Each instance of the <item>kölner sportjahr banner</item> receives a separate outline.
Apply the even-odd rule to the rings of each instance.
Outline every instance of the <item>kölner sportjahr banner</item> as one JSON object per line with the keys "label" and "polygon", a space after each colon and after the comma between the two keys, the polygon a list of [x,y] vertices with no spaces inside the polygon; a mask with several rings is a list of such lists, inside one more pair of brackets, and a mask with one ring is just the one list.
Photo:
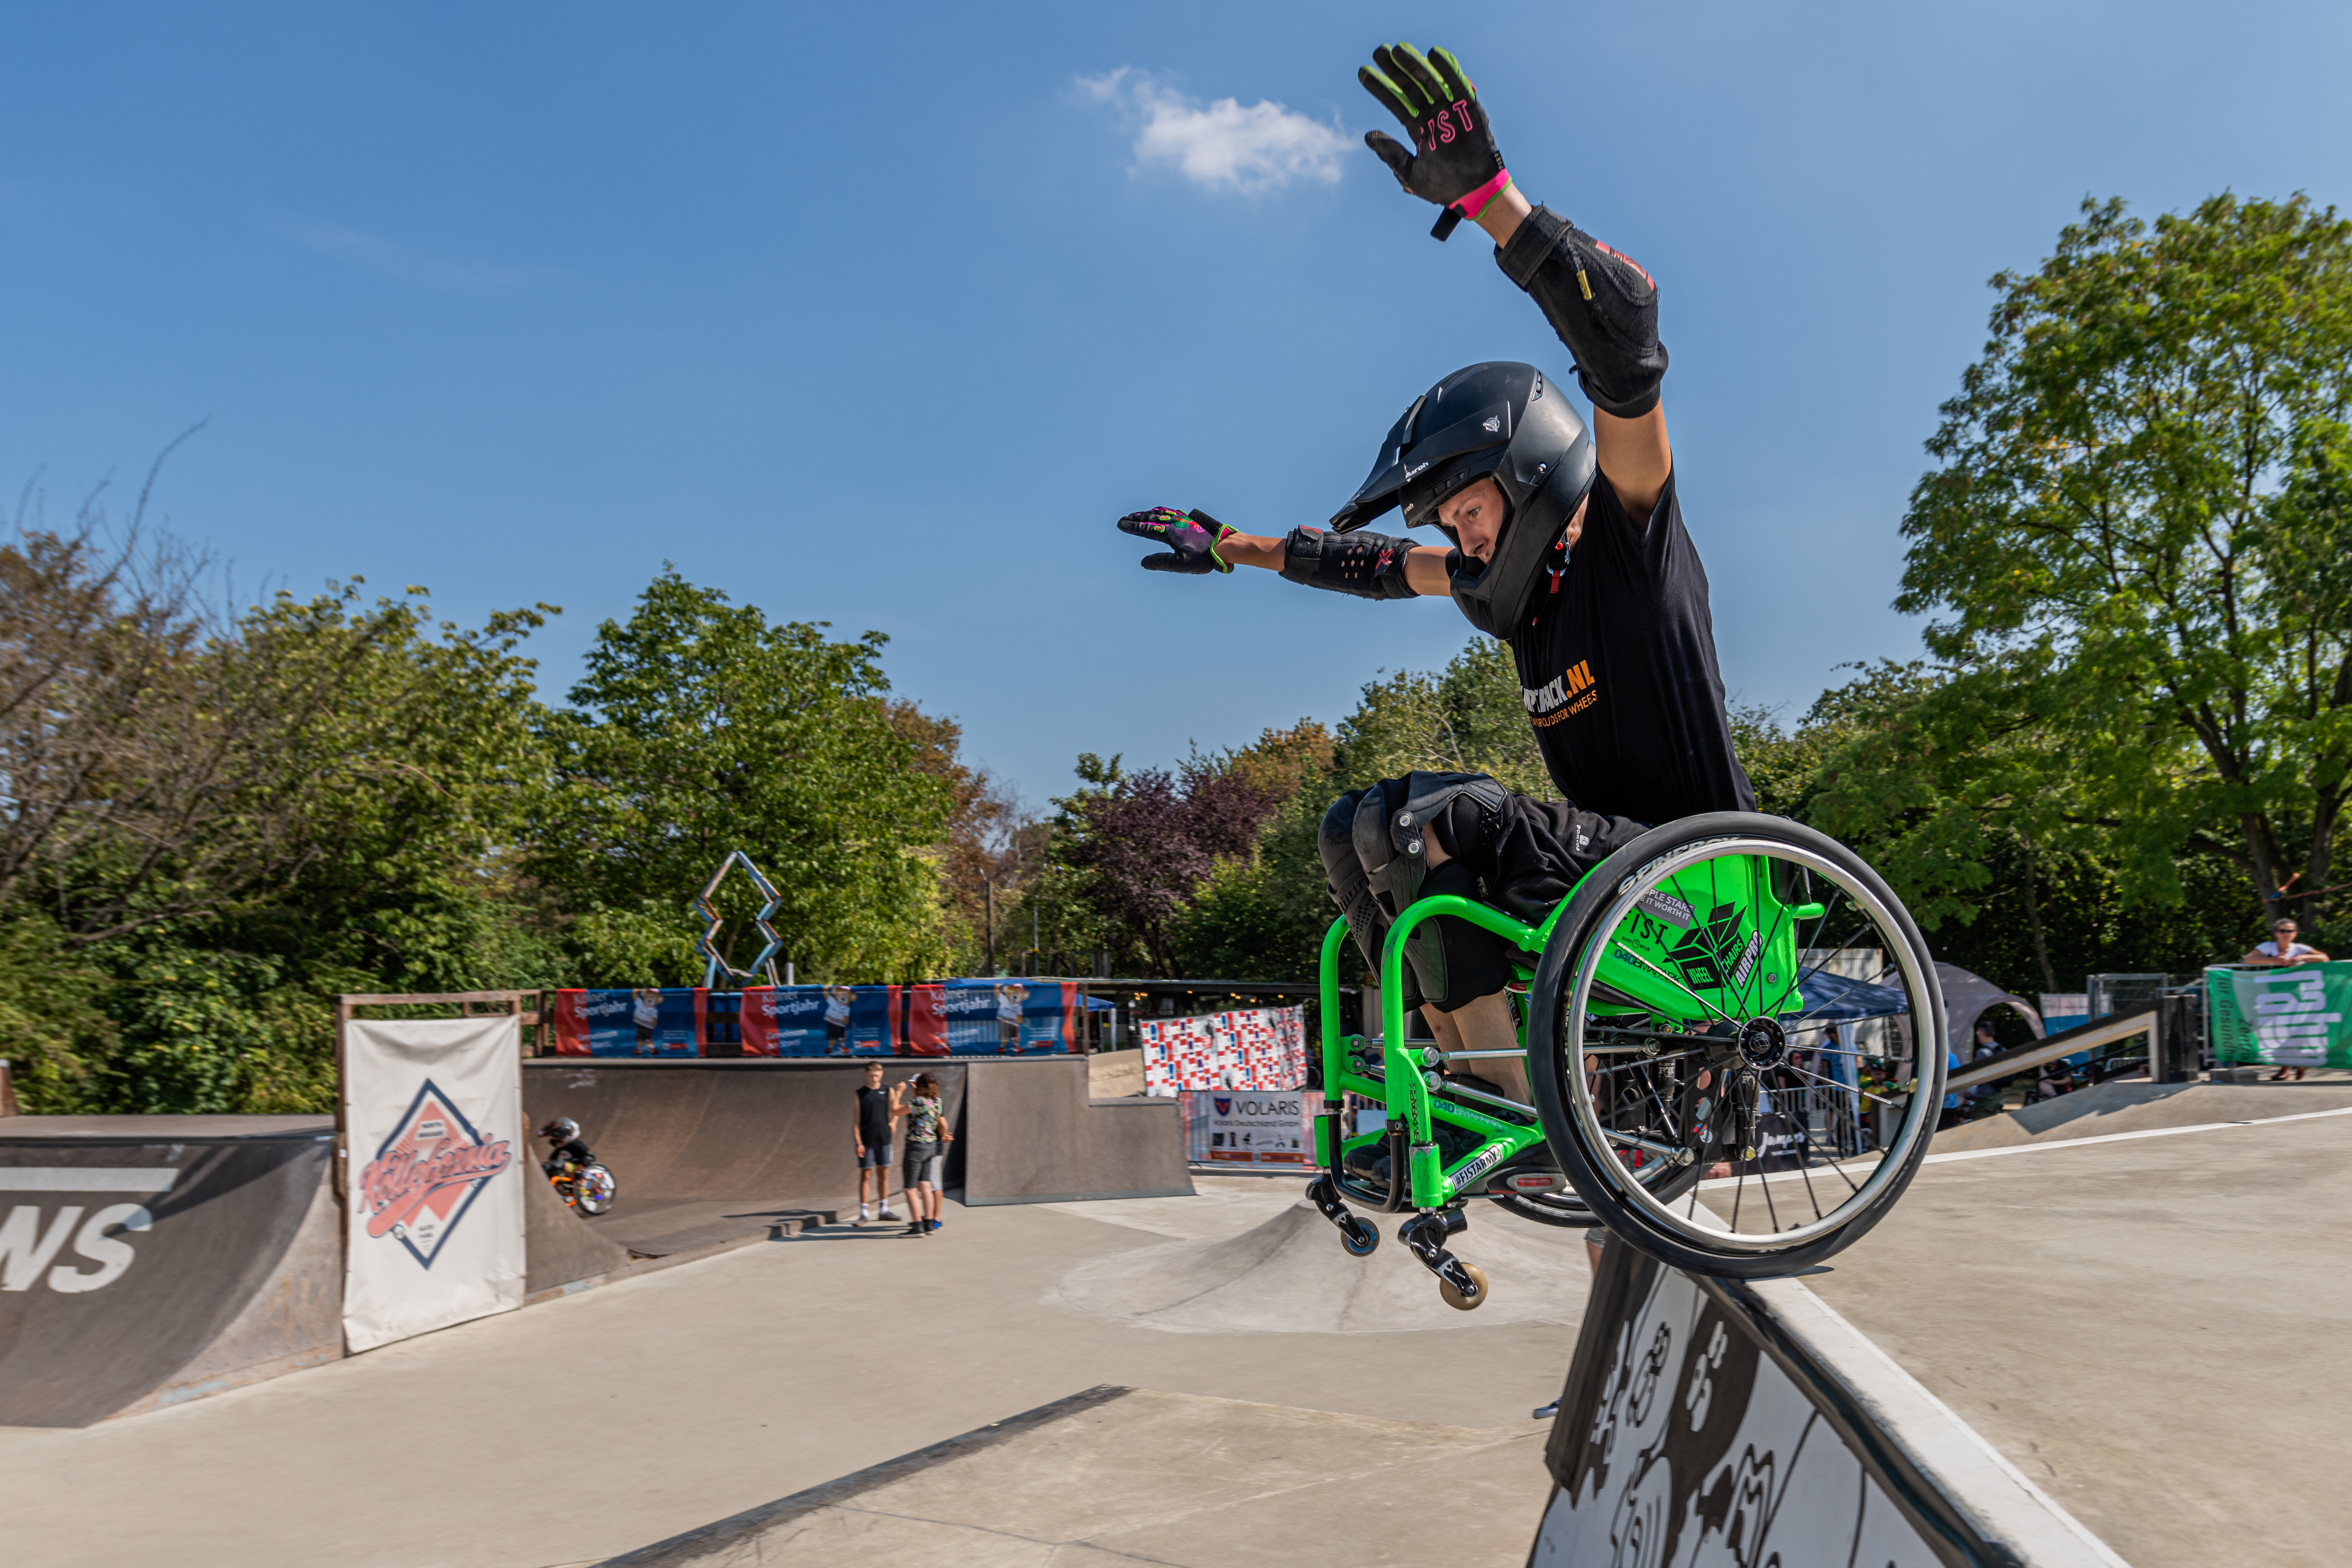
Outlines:
{"label": "k\u00f6lner sportjahr banner", "polygon": [[349,1194],[344,1330],[348,1348],[354,1352],[522,1305],[525,1277],[524,1180],[538,1179],[521,1120],[519,1019],[508,1016],[448,1020],[351,1021],[346,1024],[343,1083]]}

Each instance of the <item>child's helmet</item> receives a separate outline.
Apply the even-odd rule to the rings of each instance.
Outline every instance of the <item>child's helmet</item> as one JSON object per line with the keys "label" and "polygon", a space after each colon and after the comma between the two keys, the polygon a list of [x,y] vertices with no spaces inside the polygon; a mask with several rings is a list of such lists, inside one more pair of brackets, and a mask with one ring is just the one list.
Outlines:
{"label": "child's helmet", "polygon": [[552,1142],[559,1143],[574,1140],[579,1136],[580,1129],[576,1121],[569,1118],[560,1117],[550,1121],[539,1130],[540,1136]]}

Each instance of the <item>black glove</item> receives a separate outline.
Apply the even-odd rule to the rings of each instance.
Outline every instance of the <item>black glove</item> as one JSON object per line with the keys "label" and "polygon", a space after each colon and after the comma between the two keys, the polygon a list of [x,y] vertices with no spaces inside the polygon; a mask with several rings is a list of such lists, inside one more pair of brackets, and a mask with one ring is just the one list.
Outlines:
{"label": "black glove", "polygon": [[1230,574],[1234,568],[1216,552],[1215,545],[1237,531],[1196,510],[1185,512],[1164,507],[1124,515],[1117,524],[1121,531],[1166,545],[1168,552],[1143,557],[1140,563],[1147,570],[1191,574]]}
{"label": "black glove", "polygon": [[1431,233],[1442,242],[1464,216],[1475,218],[1486,205],[1511,183],[1474,86],[1449,50],[1433,47],[1426,56],[1407,43],[1375,49],[1375,68],[1359,68],[1359,81],[1412,132],[1418,157],[1381,132],[1367,132],[1366,143],[1389,167],[1407,193],[1446,208]]}

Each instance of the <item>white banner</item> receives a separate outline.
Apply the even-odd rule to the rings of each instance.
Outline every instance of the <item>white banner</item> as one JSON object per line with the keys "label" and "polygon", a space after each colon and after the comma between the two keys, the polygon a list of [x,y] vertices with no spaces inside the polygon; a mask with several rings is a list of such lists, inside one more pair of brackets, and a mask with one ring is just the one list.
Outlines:
{"label": "white banner", "polygon": [[345,1024],[344,1092],[349,1221],[343,1324],[348,1348],[354,1352],[522,1305],[525,1274],[524,1180],[540,1179],[521,1120],[520,1020],[509,1016],[447,1020],[351,1021]]}
{"label": "white banner", "polygon": [[1274,1090],[1216,1090],[1183,1091],[1189,1160],[1199,1163],[1286,1166],[1297,1170],[1311,1163],[1313,1144],[1304,1089]]}

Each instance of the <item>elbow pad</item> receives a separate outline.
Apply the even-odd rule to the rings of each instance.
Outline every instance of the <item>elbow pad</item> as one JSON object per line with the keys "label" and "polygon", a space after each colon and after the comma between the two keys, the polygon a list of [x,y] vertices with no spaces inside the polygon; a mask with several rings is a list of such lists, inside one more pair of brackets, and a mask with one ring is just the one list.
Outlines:
{"label": "elbow pad", "polygon": [[1534,298],[1575,360],[1580,386],[1597,408],[1621,417],[1638,417],[1656,405],[1668,356],[1658,339],[1655,283],[1640,266],[1540,205],[1523,221],[1507,246],[1496,248],[1497,264],[1514,282]]}
{"label": "elbow pad", "polygon": [[1393,599],[1413,597],[1416,592],[1406,582],[1405,562],[1412,546],[1411,540],[1363,531],[1344,533],[1295,527],[1286,538],[1284,563],[1280,574],[1289,581],[1365,598]]}

